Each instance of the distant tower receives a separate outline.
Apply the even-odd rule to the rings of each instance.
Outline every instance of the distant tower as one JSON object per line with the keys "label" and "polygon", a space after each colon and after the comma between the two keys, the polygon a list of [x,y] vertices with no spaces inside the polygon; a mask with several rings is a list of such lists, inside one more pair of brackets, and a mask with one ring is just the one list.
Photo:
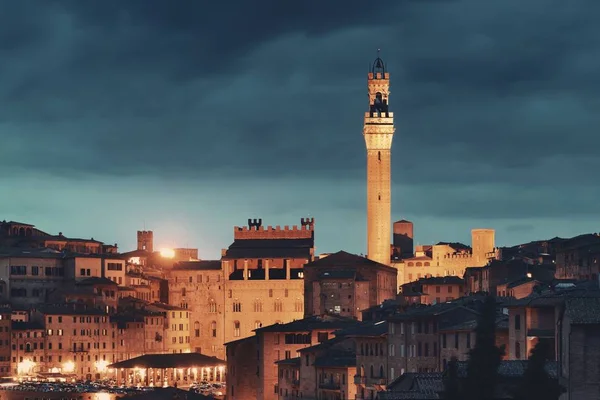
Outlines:
{"label": "distant tower", "polygon": [[369,259],[386,265],[390,265],[391,219],[391,152],[392,140],[394,132],[393,113],[388,111],[389,84],[389,74],[382,59],[378,57],[373,64],[371,70],[368,74],[368,87],[370,106],[369,111],[365,113],[363,132],[367,150],[367,254]]}
{"label": "distant tower", "polygon": [[154,252],[153,251],[153,231],[137,231],[137,250],[144,250],[150,253]]}
{"label": "distant tower", "polygon": [[413,256],[414,252],[414,227],[412,222],[405,220],[400,220],[393,223],[393,246],[396,253],[398,257],[403,258],[409,258]]}

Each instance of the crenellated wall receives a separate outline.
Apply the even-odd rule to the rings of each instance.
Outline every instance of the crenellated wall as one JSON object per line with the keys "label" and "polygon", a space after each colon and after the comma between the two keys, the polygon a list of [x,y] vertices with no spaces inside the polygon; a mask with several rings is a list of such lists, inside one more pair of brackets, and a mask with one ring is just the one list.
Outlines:
{"label": "crenellated wall", "polygon": [[264,227],[262,224],[262,219],[248,219],[248,226],[240,227],[234,227],[234,239],[303,239],[309,239],[313,237],[314,233],[314,218],[302,218],[300,226],[296,225],[292,226],[268,226]]}

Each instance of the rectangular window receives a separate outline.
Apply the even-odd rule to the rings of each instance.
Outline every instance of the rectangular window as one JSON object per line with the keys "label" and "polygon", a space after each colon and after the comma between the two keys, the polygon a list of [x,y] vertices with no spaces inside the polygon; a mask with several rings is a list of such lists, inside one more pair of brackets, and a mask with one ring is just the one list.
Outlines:
{"label": "rectangular window", "polygon": [[520,315],[516,314],[514,320],[514,329],[516,330],[520,330],[521,326],[521,320]]}

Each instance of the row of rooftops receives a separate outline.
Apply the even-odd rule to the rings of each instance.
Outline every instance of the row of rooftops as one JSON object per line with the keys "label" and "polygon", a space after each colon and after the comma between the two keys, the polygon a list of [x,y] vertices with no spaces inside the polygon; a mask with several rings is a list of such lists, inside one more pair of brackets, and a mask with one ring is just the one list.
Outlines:
{"label": "row of rooftops", "polygon": [[[381,305],[372,307],[368,310],[387,307],[390,311],[383,320],[359,322],[351,318],[332,315],[313,316],[283,324],[279,323],[256,329],[257,333],[271,332],[284,333],[294,333],[321,330],[328,330],[335,331],[342,336],[382,335],[387,332],[387,321],[401,322],[438,316],[455,309],[466,309],[473,313],[474,318],[468,321],[455,323],[451,322],[440,328],[450,330],[459,330],[474,327],[476,319],[486,294],[475,294],[446,302],[432,305],[413,305],[403,308],[397,301],[389,301]],[[573,286],[561,288],[547,288],[539,292],[518,300],[506,297],[496,297],[498,308],[550,306],[565,305],[565,311],[569,316],[572,323],[600,323],[600,289],[597,282],[580,282]],[[507,316],[503,313],[499,313],[497,319],[498,329],[507,329]]]}

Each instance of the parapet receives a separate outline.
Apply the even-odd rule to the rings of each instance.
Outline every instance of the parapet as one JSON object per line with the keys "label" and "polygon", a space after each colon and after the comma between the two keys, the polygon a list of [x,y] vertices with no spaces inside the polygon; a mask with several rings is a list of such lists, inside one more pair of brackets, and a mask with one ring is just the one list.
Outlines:
{"label": "parapet", "polygon": [[314,218],[301,218],[301,222],[300,226],[296,225],[292,226],[265,226],[262,225],[262,219],[248,219],[248,226],[241,227],[235,226],[234,229],[234,240],[237,239],[302,239],[313,238],[314,232]]}

